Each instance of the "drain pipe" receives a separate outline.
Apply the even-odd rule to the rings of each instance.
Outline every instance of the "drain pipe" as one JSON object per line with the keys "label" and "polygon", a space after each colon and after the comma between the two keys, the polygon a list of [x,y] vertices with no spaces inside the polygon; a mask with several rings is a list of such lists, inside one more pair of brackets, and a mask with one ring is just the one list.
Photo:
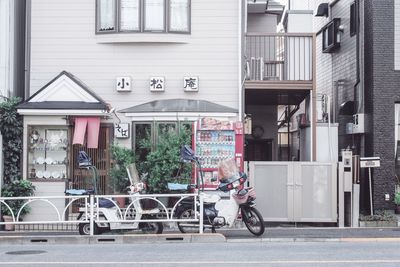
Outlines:
{"label": "drain pipe", "polygon": [[359,0],[355,0],[356,8],[356,37],[356,83],[355,83],[353,88],[354,92],[354,104],[355,102],[354,109],[354,114],[358,113],[360,110],[362,105],[361,104],[360,98],[361,92],[360,93],[358,89],[360,82],[360,32],[360,27],[359,14],[360,10],[359,5]]}

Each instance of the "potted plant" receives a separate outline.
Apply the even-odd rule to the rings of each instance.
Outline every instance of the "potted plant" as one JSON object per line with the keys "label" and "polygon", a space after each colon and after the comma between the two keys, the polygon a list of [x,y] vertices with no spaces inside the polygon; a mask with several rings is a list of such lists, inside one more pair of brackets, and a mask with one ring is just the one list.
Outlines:
{"label": "potted plant", "polygon": [[[35,187],[30,181],[26,180],[17,180],[4,184],[1,191],[1,197],[25,197],[34,195]],[[9,221],[13,221],[13,215],[16,220],[19,212],[19,219],[22,219],[23,216],[30,212],[30,207],[26,205],[23,209],[21,209],[24,204],[27,200],[9,200],[5,202],[10,208],[3,204],[1,206],[1,212],[3,216],[3,220],[6,222]],[[14,225],[6,225],[6,230],[13,230]]]}
{"label": "potted plant", "polygon": [[[133,150],[117,145],[113,145],[111,148],[113,166],[110,171],[110,185],[112,189],[115,194],[126,194],[130,183],[126,169],[127,166],[135,161],[135,155]],[[118,198],[117,201],[120,207],[124,207],[126,198]]]}
{"label": "potted plant", "polygon": [[396,206],[395,210],[395,214],[400,214],[400,192],[395,192],[393,202],[394,202]]}

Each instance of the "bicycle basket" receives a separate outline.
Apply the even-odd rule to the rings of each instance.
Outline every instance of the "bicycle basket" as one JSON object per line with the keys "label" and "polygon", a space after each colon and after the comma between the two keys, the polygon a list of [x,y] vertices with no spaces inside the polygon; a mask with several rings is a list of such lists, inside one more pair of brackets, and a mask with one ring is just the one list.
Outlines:
{"label": "bicycle basket", "polygon": [[253,200],[256,198],[256,194],[254,189],[250,187],[242,190],[246,190],[248,191],[244,194],[236,193],[232,194],[232,196],[239,205],[242,204],[246,203],[248,201],[249,197]]}

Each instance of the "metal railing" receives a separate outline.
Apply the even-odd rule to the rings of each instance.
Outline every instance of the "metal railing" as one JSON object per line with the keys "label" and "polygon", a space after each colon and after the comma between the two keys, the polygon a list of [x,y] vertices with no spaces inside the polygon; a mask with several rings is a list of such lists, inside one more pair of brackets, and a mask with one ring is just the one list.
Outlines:
{"label": "metal railing", "polygon": [[[100,222],[105,223],[126,223],[155,222],[169,223],[186,222],[196,222],[199,226],[199,233],[203,233],[203,196],[196,194],[137,194],[133,195],[93,195],[71,196],[51,196],[11,197],[0,197],[0,205],[4,205],[6,210],[9,210],[11,214],[11,221],[0,221],[0,225],[5,225],[9,224],[14,225],[61,224],[72,224],[89,223],[90,227],[91,235],[93,235],[94,223]],[[184,199],[190,199],[193,198],[194,203],[200,203],[200,205],[193,205],[194,209],[194,218],[180,219],[176,217],[177,207]],[[159,216],[155,216],[151,218],[143,218],[135,219],[136,212],[147,213],[140,203],[144,200],[151,200],[155,202],[159,211]],[[114,209],[117,215],[116,220],[110,220],[101,215],[101,207],[97,204],[102,200],[107,200],[113,204],[112,209]],[[43,209],[49,209],[45,214],[52,214],[47,217],[42,215],[40,220],[33,220],[21,219],[22,210],[29,205],[31,209],[30,214],[39,213],[43,212]],[[17,200],[23,201],[22,207],[15,213],[12,211],[10,202]],[[169,197],[178,198],[171,209],[168,205],[161,200],[161,198],[171,198]],[[74,204],[80,203],[79,212],[83,216],[69,216],[73,209]],[[130,199],[126,207],[120,208],[115,198],[121,198]],[[61,209],[54,203],[63,199],[65,203]],[[32,204],[40,201],[46,205],[33,206]]]}
{"label": "metal railing", "polygon": [[292,34],[288,33],[280,34],[248,33],[246,36],[246,50],[245,55],[248,66],[250,69],[250,75],[249,80],[290,80],[311,81],[313,76],[313,58],[315,46],[314,39],[312,34]]}

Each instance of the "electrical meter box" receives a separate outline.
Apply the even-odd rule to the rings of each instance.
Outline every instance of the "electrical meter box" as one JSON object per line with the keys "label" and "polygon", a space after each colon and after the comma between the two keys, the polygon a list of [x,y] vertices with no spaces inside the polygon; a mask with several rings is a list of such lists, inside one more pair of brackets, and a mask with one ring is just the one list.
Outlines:
{"label": "electrical meter box", "polygon": [[343,188],[345,192],[351,192],[352,190],[352,151],[350,150],[342,150],[342,157],[344,176],[344,188]]}

